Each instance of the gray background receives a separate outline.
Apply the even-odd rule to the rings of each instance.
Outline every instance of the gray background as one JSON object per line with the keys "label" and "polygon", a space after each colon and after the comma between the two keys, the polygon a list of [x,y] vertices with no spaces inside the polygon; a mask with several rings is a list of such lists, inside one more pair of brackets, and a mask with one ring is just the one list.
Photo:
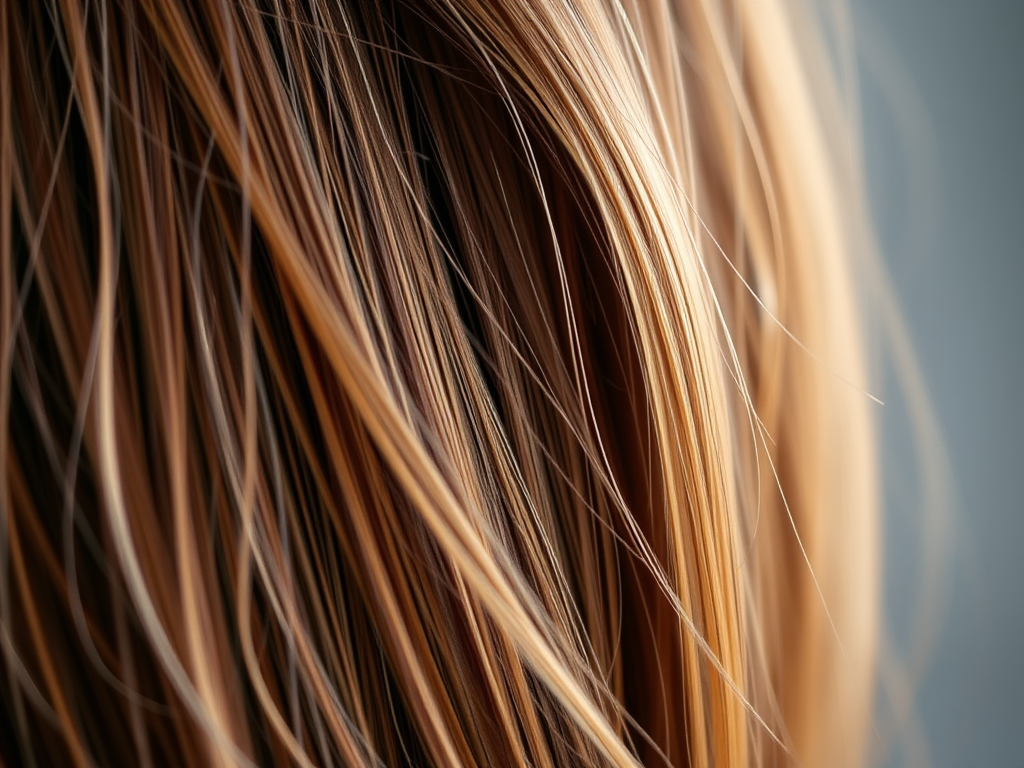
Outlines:
{"label": "gray background", "polygon": [[[945,598],[916,699],[920,727],[935,767],[1024,767],[1024,0],[850,0],[859,56],[863,140],[872,213],[887,265],[915,346],[952,467],[953,510],[943,579],[934,582]],[[880,411],[883,424],[887,513],[886,597],[890,628],[912,664],[921,661],[909,647],[911,618],[920,605],[919,566],[924,535],[915,506],[915,454],[907,417],[891,369],[882,386],[888,404]],[[883,765],[913,765],[912,734],[893,743]]]}

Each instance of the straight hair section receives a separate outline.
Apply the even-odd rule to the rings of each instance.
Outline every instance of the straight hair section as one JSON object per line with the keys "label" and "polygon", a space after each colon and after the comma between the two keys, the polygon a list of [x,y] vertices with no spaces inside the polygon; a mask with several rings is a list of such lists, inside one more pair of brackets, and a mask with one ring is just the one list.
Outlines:
{"label": "straight hair section", "polygon": [[874,440],[858,311],[850,197],[815,67],[796,8],[770,0],[0,0],[0,759],[9,766],[689,766],[855,766],[864,764],[873,692],[878,577]]}

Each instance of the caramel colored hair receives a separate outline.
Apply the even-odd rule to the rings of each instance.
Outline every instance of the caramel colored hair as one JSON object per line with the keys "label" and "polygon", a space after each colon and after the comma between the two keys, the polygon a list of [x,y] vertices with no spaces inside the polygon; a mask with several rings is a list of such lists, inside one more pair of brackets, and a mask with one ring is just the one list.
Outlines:
{"label": "caramel colored hair", "polygon": [[877,580],[873,438],[857,309],[849,195],[810,26],[779,0],[6,0],[0,3],[0,756],[8,765],[163,765],[856,766],[864,761],[872,696]]}

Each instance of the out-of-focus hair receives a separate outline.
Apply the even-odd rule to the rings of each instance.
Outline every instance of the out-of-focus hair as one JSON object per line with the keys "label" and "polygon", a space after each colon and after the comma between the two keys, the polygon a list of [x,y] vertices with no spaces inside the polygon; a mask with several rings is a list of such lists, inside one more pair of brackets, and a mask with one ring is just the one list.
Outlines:
{"label": "out-of-focus hair", "polygon": [[181,765],[854,766],[864,761],[872,696],[877,581],[874,449],[859,322],[844,165],[828,130],[805,28],[781,0],[4,0],[0,5],[0,750],[7,765]]}

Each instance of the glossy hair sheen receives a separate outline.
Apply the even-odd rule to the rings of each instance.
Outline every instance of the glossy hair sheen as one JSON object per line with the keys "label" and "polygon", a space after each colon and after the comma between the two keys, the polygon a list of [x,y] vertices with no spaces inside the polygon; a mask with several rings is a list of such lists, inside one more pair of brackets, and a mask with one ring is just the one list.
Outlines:
{"label": "glossy hair sheen", "polygon": [[173,766],[857,766],[866,759],[875,651],[877,579],[874,446],[866,379],[856,302],[848,191],[827,118],[808,21],[777,0],[6,0],[0,1],[0,751],[6,765]]}

